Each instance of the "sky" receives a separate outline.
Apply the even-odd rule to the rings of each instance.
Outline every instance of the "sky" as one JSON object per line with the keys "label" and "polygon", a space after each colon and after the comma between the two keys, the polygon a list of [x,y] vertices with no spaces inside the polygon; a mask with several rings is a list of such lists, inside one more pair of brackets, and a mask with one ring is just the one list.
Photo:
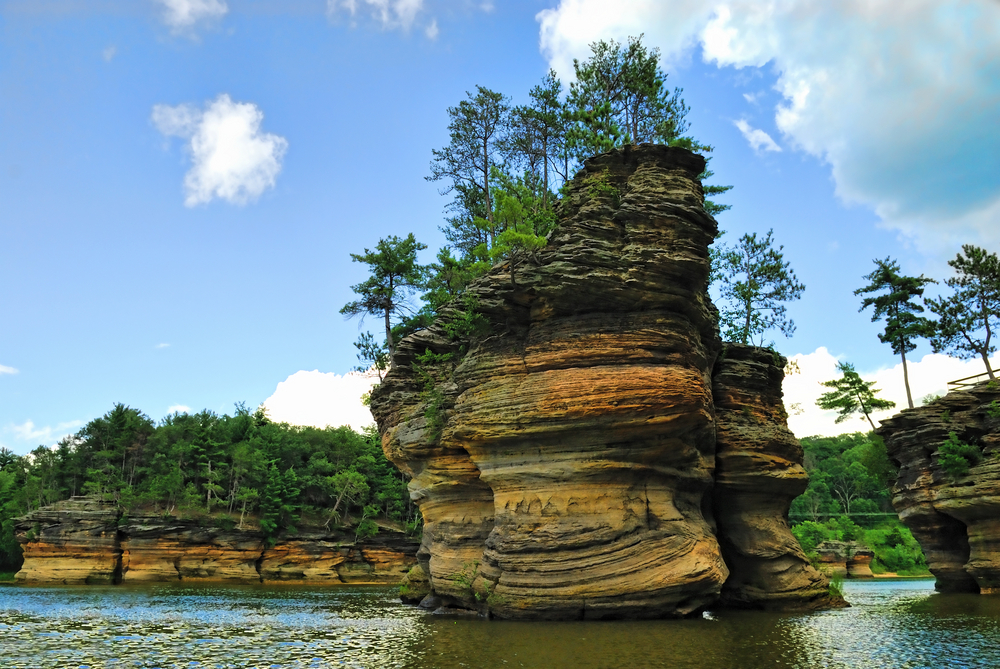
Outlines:
{"label": "sky", "polygon": [[[551,67],[569,84],[573,58],[587,58],[591,41],[644,34],[643,43],[659,49],[669,85],[683,87],[693,137],[711,145],[715,182],[735,186],[722,200],[733,208],[718,217],[727,241],[770,230],[806,290],[788,309],[798,328],[790,339],[774,333],[776,349],[798,361],[803,372],[785,382],[792,428],[800,436],[862,430],[856,419],[839,425],[812,405],[839,360],[852,363],[891,399],[903,398],[898,363],[854,295],[876,258],[895,257],[905,273],[944,279],[963,242],[996,251],[1000,241],[1000,6],[995,1],[750,0],[200,0],[0,0],[0,445],[20,453],[52,443],[122,402],[158,420],[175,411],[231,412],[235,403],[266,404],[273,417],[295,423],[363,425],[366,415],[358,400],[368,380],[353,373],[359,324],[338,314],[365,271],[349,257],[389,235],[415,234],[427,247],[425,262],[441,247],[444,197],[427,177],[432,150],[448,144],[447,111],[479,84],[504,93],[520,104]],[[980,372],[981,363],[945,359],[924,343],[911,354],[915,397],[945,391],[945,380]]]}

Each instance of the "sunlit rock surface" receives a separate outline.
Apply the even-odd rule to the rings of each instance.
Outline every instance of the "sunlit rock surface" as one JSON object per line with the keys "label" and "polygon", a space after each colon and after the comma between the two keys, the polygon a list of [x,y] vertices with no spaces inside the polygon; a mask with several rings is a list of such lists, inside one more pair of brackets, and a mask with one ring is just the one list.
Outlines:
{"label": "sunlit rock surface", "polygon": [[159,515],[122,516],[116,507],[82,496],[38,510],[18,520],[16,528],[24,553],[24,564],[15,579],[28,583],[68,583],[164,582],[169,581],[251,583],[258,582],[397,584],[416,562],[416,541],[401,534],[385,530],[366,542],[355,543],[353,536],[303,532],[272,547],[265,546],[261,533],[255,530],[227,529],[216,525],[217,519],[182,519]]}
{"label": "sunlit rock surface", "polygon": [[[570,185],[561,204],[559,226],[535,261],[501,265],[468,288],[464,304],[453,304],[436,323],[399,343],[393,369],[372,395],[372,410],[378,422],[386,456],[413,477],[409,488],[425,519],[423,542],[418,557],[436,596],[446,606],[471,608],[508,618],[585,618],[684,616],[717,602],[729,573],[714,527],[712,490],[717,454],[712,372],[720,349],[715,310],[706,293],[709,270],[708,246],[717,232],[715,221],[703,211],[700,181],[704,159],[682,149],[643,145],[592,157]],[[764,500],[765,508],[739,518],[730,513],[734,551],[741,553],[742,605],[767,605],[782,602],[813,606],[826,579],[806,569],[784,519],[792,494],[806,485],[798,450],[778,476],[733,473],[727,495]],[[456,327],[469,307],[487,321],[489,336],[475,338],[471,351]],[[738,538],[754,515],[772,516],[757,548]],[[794,455],[768,444],[732,446],[759,452],[769,462]],[[781,366],[767,376],[780,406]],[[750,440],[771,438],[761,430]]]}
{"label": "sunlit rock surface", "polygon": [[[990,416],[990,404],[1000,400],[1000,388],[985,383],[953,392],[924,406],[906,410],[881,423],[877,433],[884,438],[889,456],[900,468],[893,492],[893,505],[922,548],[930,570],[936,577],[939,591],[1000,593],[1000,449],[1000,417]],[[982,462],[969,468],[968,474],[954,479],[940,468],[939,449],[953,431],[962,442],[974,445],[982,454]]]}

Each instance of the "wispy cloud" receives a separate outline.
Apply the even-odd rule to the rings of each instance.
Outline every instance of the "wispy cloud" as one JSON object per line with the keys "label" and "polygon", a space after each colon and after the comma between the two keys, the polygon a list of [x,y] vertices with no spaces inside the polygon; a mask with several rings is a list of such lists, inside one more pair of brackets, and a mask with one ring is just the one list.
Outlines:
{"label": "wispy cloud", "polygon": [[439,33],[439,30],[436,19],[433,19],[429,25],[425,29],[425,35],[432,41],[436,39]]}
{"label": "wispy cloud", "polygon": [[189,104],[173,106],[157,105],[153,108],[152,121],[162,134],[187,139],[192,165],[184,180],[186,206],[191,207],[219,198],[231,203],[241,205],[256,200],[265,190],[274,187],[288,143],[285,138],[261,131],[263,113],[254,103],[234,102],[227,94],[222,94],[203,109]]}
{"label": "wispy cloud", "polygon": [[159,349],[163,349],[168,348],[172,345],[168,343],[157,343],[154,348]]}
{"label": "wispy cloud", "polygon": [[178,404],[170,406],[167,410],[168,414],[177,413],[190,413],[191,408],[185,405]]}
{"label": "wispy cloud", "polygon": [[749,143],[755,152],[759,152],[763,151],[770,152],[781,152],[782,150],[772,138],[769,134],[762,130],[754,128],[747,123],[743,118],[734,122],[734,124],[740,131],[744,137]]}
{"label": "wispy cloud", "polygon": [[174,32],[184,32],[189,31],[197,27],[220,19],[228,13],[229,9],[225,0],[156,0],[164,7],[163,20]]}
{"label": "wispy cloud", "polygon": [[117,53],[117,48],[113,45],[108,45],[102,52],[102,57],[104,61],[110,63],[115,57]]}
{"label": "wispy cloud", "polygon": [[47,444],[53,444],[63,437],[71,434],[75,429],[84,425],[83,421],[78,420],[63,422],[53,426],[36,426],[30,419],[23,423],[12,425],[9,429],[14,433],[16,440],[27,442],[43,442]]}
{"label": "wispy cloud", "polygon": [[[345,11],[353,20],[361,11],[366,10],[370,17],[379,23],[380,27],[387,30],[400,29],[407,31],[411,29],[418,15],[423,9],[423,0],[327,0],[327,13],[332,19]],[[424,30],[428,37],[434,39],[437,34],[436,22],[433,22],[434,31]]]}
{"label": "wispy cloud", "polygon": [[0,375],[7,374],[11,374],[11,375],[20,373],[18,369],[0,364]]}

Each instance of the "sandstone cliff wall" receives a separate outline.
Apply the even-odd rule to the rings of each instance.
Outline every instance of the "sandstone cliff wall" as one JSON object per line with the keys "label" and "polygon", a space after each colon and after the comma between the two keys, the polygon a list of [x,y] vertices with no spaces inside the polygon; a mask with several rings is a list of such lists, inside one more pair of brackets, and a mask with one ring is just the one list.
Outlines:
{"label": "sandstone cliff wall", "polygon": [[[927,405],[905,410],[882,423],[876,432],[884,438],[889,456],[900,467],[893,493],[893,504],[901,519],[921,545],[931,571],[937,579],[937,589],[952,592],[1000,593],[1000,429],[1000,418],[991,417],[988,410],[991,403],[1000,400],[1000,389],[982,383],[974,387],[953,392]],[[968,474],[955,479],[942,470],[939,462],[940,448],[953,431],[962,442],[974,445],[982,454],[982,461],[969,469]]]}
{"label": "sandstone cliff wall", "polygon": [[133,582],[280,582],[314,584],[359,583],[396,584],[416,562],[416,542],[408,537],[386,531],[357,546],[350,537],[305,532],[268,549],[260,533],[252,530],[221,529],[198,521],[139,515],[122,518],[116,507],[82,496],[35,511],[17,521],[17,535],[24,553],[24,565],[15,577],[18,582],[71,584]]}
{"label": "sandstone cliff wall", "polygon": [[[708,297],[708,248],[718,229],[704,210],[699,180],[705,160],[683,149],[644,145],[592,157],[570,185],[561,204],[559,226],[535,260],[499,266],[468,288],[464,302],[445,311],[435,324],[401,341],[391,371],[372,395],[372,410],[378,422],[386,456],[413,477],[409,488],[425,519],[423,542],[418,557],[433,590],[430,601],[488,612],[505,618],[562,618],[659,617],[688,614],[717,601],[730,572],[716,534],[712,492],[717,458],[713,371],[720,348],[716,312]],[[805,486],[802,468],[788,460],[783,475],[754,477],[733,473],[727,495],[738,498],[741,485],[755,489],[769,533],[762,551],[737,538],[755,518],[729,516],[734,553],[743,550],[741,603],[764,606],[783,600],[802,606],[820,605],[826,579],[804,568],[784,518],[793,492]],[[488,335],[475,337],[454,336],[465,309],[486,320]],[[758,447],[733,443],[733,450],[758,450],[771,461],[796,455],[770,443]],[[765,400],[769,420],[784,423]],[[780,368],[776,388],[769,390],[780,406]],[[770,434],[764,426],[750,441]]]}

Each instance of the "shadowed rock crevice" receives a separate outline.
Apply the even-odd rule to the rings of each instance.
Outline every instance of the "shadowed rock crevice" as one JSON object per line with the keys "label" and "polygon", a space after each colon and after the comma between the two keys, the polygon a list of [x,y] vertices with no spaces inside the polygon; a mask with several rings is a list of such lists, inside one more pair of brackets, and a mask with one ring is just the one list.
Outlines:
{"label": "shadowed rock crevice", "polygon": [[[522,263],[512,285],[509,264],[499,265],[467,288],[467,299],[489,326],[487,335],[459,342],[447,336],[458,307],[446,308],[435,323],[399,342],[392,371],[372,394],[371,406],[381,431],[386,456],[412,477],[409,491],[425,517],[424,536],[419,557],[433,591],[428,599],[504,617],[557,619],[682,616],[717,602],[729,572],[716,534],[712,496],[717,459],[713,372],[720,349],[716,311],[708,296],[709,246],[717,233],[716,222],[702,209],[702,158],[683,149],[642,144],[593,157],[569,185],[559,208],[559,224],[534,264]],[[779,416],[781,369],[763,371],[768,399],[760,404],[761,420],[776,421],[774,431],[758,425],[747,440],[768,439],[782,427],[781,439],[758,448],[768,464],[787,456],[787,476],[740,477],[735,467],[729,494],[764,505],[761,515],[785,515],[792,497],[805,486],[800,450]],[[768,580],[755,586],[767,596],[746,595],[742,604],[764,606],[782,602],[805,608],[825,603],[826,580],[810,571],[785,523],[767,523],[769,549],[752,559],[790,561],[767,576],[768,566],[749,571]],[[455,355],[468,349],[458,363],[428,364],[426,352]],[[747,549],[734,530],[728,541]]]}

